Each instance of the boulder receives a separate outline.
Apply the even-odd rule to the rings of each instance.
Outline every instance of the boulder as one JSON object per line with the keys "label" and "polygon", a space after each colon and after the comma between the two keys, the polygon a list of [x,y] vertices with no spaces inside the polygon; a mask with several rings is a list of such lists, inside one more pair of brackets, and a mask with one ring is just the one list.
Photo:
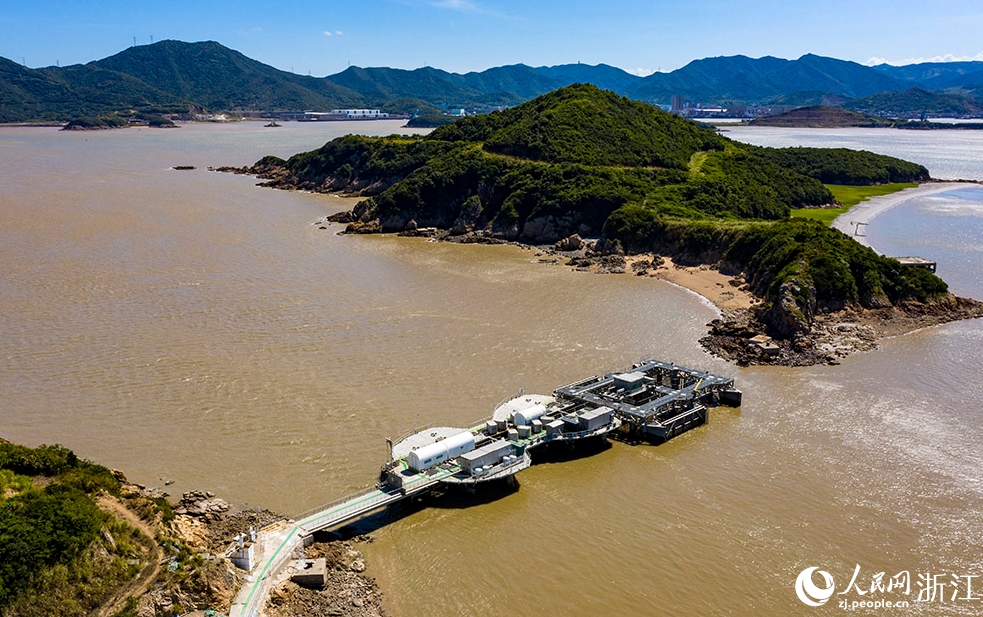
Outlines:
{"label": "boulder", "polygon": [[178,506],[174,510],[175,514],[216,519],[229,510],[230,506],[225,500],[215,497],[213,493],[209,492],[195,491],[190,491],[183,494]]}
{"label": "boulder", "polygon": [[554,246],[555,249],[559,251],[576,251],[584,248],[585,244],[580,235],[576,234],[573,234],[557,242]]}
{"label": "boulder", "polygon": [[612,241],[605,238],[601,238],[593,245],[593,251],[598,254],[603,256],[612,255],[624,255],[624,251],[619,240]]}

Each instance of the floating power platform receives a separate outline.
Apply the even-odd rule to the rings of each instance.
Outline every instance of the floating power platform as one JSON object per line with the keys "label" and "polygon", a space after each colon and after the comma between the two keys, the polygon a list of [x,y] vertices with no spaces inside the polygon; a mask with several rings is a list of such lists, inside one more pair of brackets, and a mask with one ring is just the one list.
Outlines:
{"label": "floating power platform", "polygon": [[646,360],[622,371],[591,377],[556,389],[552,395],[523,394],[507,399],[497,406],[490,419],[485,419],[468,428],[438,426],[410,433],[390,444],[390,459],[383,465],[377,485],[290,519],[263,528],[250,543],[248,559],[240,565],[250,573],[231,607],[230,617],[254,617],[262,612],[277,573],[286,568],[291,554],[310,540],[314,532],[337,528],[409,497],[430,491],[441,485],[474,485],[497,480],[511,481],[516,473],[531,466],[530,451],[550,443],[574,444],[586,439],[602,439],[619,430],[654,441],[664,441],[708,421],[708,408],[719,405],[741,406],[742,393],[734,387],[734,379],[655,360]]}
{"label": "floating power platform", "polygon": [[489,419],[469,428],[433,427],[404,436],[391,446],[391,455],[380,476],[380,487],[399,489],[424,477],[445,484],[471,484],[508,478],[531,465],[530,450],[552,442],[572,443],[582,439],[601,438],[622,428],[656,441],[664,441],[708,421],[708,407],[722,404],[739,407],[742,396],[733,379],[656,360],[645,360],[624,371],[595,376],[559,388],[551,395],[521,394],[499,404]]}

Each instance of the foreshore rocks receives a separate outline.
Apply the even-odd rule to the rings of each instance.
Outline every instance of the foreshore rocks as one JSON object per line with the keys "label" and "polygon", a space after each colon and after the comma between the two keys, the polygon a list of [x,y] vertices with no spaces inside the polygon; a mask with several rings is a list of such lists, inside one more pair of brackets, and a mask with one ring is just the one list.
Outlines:
{"label": "foreshore rocks", "polygon": [[[818,302],[816,289],[810,276],[791,277],[770,293],[765,282],[772,278],[758,273],[755,281],[745,281],[739,265],[725,263],[719,251],[671,253],[672,245],[665,246],[675,263],[712,269],[732,277],[731,284],[754,296],[750,309],[727,310],[722,318],[709,323],[709,333],[700,340],[706,350],[740,365],[770,364],[792,366],[835,364],[849,353],[873,349],[881,338],[955,320],[983,316],[983,303],[948,295],[923,303],[908,300],[895,307],[886,295],[874,296],[871,292],[859,299],[859,305],[828,305]],[[540,263],[563,264],[585,272],[648,275],[662,266],[662,257],[628,255],[618,240],[585,240],[592,232],[572,215],[544,215],[524,222],[492,219],[483,209],[479,195],[470,195],[460,204],[445,210],[453,215],[430,212],[389,212],[382,217],[375,199],[363,199],[352,210],[331,215],[326,220],[346,225],[345,234],[394,233],[404,236],[461,243],[512,244],[541,251]],[[368,197],[375,196],[396,181],[361,182],[354,177],[342,182],[336,178],[296,178],[287,171],[282,160],[269,157],[248,168],[222,168],[218,171],[252,174],[267,181],[260,186]]]}
{"label": "foreshore rocks", "polygon": [[229,511],[230,507],[225,500],[218,498],[211,492],[194,491],[190,491],[183,494],[182,498],[178,506],[174,509],[174,513],[178,515],[186,515],[196,517],[202,517],[212,520],[217,520],[224,513]]}
{"label": "foreshore rocks", "polygon": [[384,617],[386,612],[383,606],[383,595],[375,580],[363,574],[366,567],[362,554],[348,541],[317,541],[304,550],[304,558],[309,559],[325,558],[327,569],[324,588],[312,589],[300,586],[292,582],[287,582],[273,589],[271,593],[267,614],[273,617],[312,617],[316,616],[355,617]]}
{"label": "foreshore rocks", "polygon": [[252,175],[263,181],[257,185],[264,187],[285,190],[307,191],[316,193],[335,194],[339,193],[349,197],[370,197],[380,193],[400,179],[398,177],[383,179],[363,180],[355,177],[345,178],[323,175],[301,179],[296,177],[283,165],[283,161],[274,157],[265,157],[254,165],[241,167],[225,166],[208,169],[212,171],[242,175]]}
{"label": "foreshore rocks", "polygon": [[[171,606],[180,604],[184,609],[228,606],[246,574],[221,557],[236,537],[287,518],[265,509],[232,510],[227,502],[210,492],[194,490],[184,493],[174,510],[175,518],[168,524],[173,534],[196,552],[208,556],[205,578],[195,583],[194,590],[157,585],[140,600],[141,617],[168,614]],[[314,543],[303,549],[303,557],[309,559],[325,558],[327,570],[324,586],[316,589],[303,588],[289,581],[289,577],[281,578],[271,591],[265,614],[275,617],[321,617],[327,615],[341,615],[357,617],[383,617],[386,613],[382,604],[383,595],[375,580],[365,575],[365,558],[352,542],[372,542],[369,536],[358,536],[350,540],[343,540],[332,534],[318,533]]]}
{"label": "foreshore rocks", "polygon": [[[853,353],[875,349],[881,339],[914,331],[923,328],[966,319],[983,317],[983,302],[949,295],[927,302],[911,302],[898,306],[874,308],[848,307],[838,311],[820,312],[814,316],[809,328],[793,330],[791,336],[771,338],[768,334],[773,316],[764,319],[755,310],[729,311],[722,318],[709,322],[710,333],[699,341],[706,350],[740,366],[759,365],[804,366],[819,364],[839,364],[841,359]],[[771,345],[759,344],[763,336]]]}

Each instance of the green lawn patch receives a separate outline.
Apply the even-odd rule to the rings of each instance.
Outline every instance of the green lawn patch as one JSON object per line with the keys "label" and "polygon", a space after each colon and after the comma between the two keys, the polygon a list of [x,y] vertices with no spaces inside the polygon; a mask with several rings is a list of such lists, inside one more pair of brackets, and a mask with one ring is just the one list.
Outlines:
{"label": "green lawn patch", "polygon": [[886,195],[909,188],[915,188],[919,184],[911,182],[902,182],[868,186],[838,185],[827,184],[826,186],[842,206],[837,208],[804,208],[791,210],[791,217],[805,218],[819,221],[829,226],[835,218],[844,213],[854,206],[872,197]]}

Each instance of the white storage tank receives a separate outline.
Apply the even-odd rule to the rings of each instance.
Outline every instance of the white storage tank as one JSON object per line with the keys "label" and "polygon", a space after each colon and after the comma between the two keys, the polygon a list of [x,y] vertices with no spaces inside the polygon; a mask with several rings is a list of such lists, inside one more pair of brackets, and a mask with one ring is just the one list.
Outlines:
{"label": "white storage tank", "polygon": [[410,452],[406,458],[408,466],[415,472],[420,472],[470,451],[475,448],[475,440],[473,434],[468,430],[457,434],[451,435],[442,440],[416,449]]}
{"label": "white storage tank", "polygon": [[525,425],[530,425],[532,421],[539,418],[545,414],[546,410],[545,406],[541,405],[535,405],[518,411],[513,414],[513,421],[516,426]]}

